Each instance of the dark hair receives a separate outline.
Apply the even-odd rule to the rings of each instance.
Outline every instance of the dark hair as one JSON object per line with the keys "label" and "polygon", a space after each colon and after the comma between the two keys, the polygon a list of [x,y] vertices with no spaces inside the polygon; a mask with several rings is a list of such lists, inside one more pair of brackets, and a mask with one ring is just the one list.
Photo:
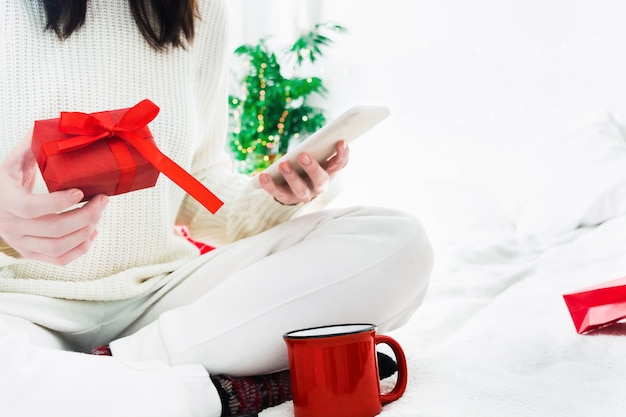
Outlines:
{"label": "dark hair", "polygon": [[[158,50],[163,50],[169,47],[184,47],[193,40],[195,19],[199,16],[197,0],[129,0],[132,13],[135,21],[143,36],[152,47]],[[62,39],[66,39],[85,23],[87,6],[87,0],[42,0],[46,15],[46,29],[52,30]]]}

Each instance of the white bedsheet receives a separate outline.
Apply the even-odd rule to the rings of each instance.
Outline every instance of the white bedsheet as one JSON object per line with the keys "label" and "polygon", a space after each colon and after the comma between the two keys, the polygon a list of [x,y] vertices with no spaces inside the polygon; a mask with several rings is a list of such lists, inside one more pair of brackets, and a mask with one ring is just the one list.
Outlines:
{"label": "white bedsheet", "polygon": [[[409,389],[401,399],[384,407],[381,416],[468,417],[586,417],[591,416],[610,417],[626,416],[626,325],[619,324],[590,335],[577,335],[562,297],[563,293],[626,275],[626,215],[620,215],[594,228],[583,228],[549,239],[520,238],[509,223],[472,191],[434,186],[424,198],[440,203],[430,213],[426,204],[418,204],[420,213],[432,234],[436,257],[431,286],[424,303],[409,324],[391,334],[405,347],[410,367]],[[292,417],[293,405],[288,403],[261,413],[261,417]],[[448,207],[449,213],[442,213],[441,205]]]}

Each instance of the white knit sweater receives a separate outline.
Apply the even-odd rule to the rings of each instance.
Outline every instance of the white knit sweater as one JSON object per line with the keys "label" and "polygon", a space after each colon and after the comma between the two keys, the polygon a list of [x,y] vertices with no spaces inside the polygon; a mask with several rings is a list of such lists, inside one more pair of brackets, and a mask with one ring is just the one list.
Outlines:
{"label": "white knit sweater", "polygon": [[[185,50],[180,48],[163,53],[151,49],[135,25],[126,0],[89,0],[86,24],[65,41],[60,41],[52,31],[44,31],[45,15],[38,1],[1,0],[0,10],[0,159],[4,157],[31,128],[35,120],[59,117],[59,111],[92,112],[130,107],[146,97],[160,106],[161,112],[149,126],[160,150],[203,182],[226,203],[215,216],[211,214],[165,176],[161,175],[155,187],[112,197],[98,225],[99,234],[89,252],[65,267],[18,259],[0,252],[0,291],[37,294],[70,299],[97,300],[125,299],[150,291],[167,279],[168,274],[198,256],[196,248],[174,232],[174,224],[187,225],[194,238],[219,246],[262,231],[291,217],[296,209],[278,204],[263,190],[252,186],[251,178],[233,173],[229,157],[226,152],[228,51],[226,37],[226,6],[222,0],[200,0],[201,16],[193,45]],[[35,192],[48,192],[39,177]]]}

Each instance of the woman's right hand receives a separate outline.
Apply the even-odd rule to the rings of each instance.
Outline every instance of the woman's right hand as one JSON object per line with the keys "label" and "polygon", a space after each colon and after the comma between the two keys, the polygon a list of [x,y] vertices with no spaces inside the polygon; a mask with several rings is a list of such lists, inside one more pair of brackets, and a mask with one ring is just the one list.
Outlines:
{"label": "woman's right hand", "polygon": [[108,201],[108,197],[100,194],[81,207],[67,210],[82,200],[83,194],[78,188],[43,194],[32,194],[36,173],[38,168],[30,147],[32,134],[28,134],[7,156],[0,166],[0,239],[10,246],[24,258],[61,265],[65,265],[86,253],[89,249],[97,234],[96,226]]}

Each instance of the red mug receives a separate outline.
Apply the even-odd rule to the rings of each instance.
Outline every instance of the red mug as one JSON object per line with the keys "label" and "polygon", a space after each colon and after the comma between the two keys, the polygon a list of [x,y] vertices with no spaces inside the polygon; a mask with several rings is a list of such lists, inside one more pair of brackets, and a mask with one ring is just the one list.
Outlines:
{"label": "red mug", "polygon": [[[373,417],[381,412],[382,405],[396,400],[402,396],[406,389],[408,377],[406,358],[398,342],[388,336],[376,334],[376,326],[371,324],[342,324],[297,330],[286,333],[283,337],[287,345],[295,417]],[[389,393],[381,393],[377,360],[376,345],[381,343],[390,346],[396,358],[398,367],[397,383]]]}

